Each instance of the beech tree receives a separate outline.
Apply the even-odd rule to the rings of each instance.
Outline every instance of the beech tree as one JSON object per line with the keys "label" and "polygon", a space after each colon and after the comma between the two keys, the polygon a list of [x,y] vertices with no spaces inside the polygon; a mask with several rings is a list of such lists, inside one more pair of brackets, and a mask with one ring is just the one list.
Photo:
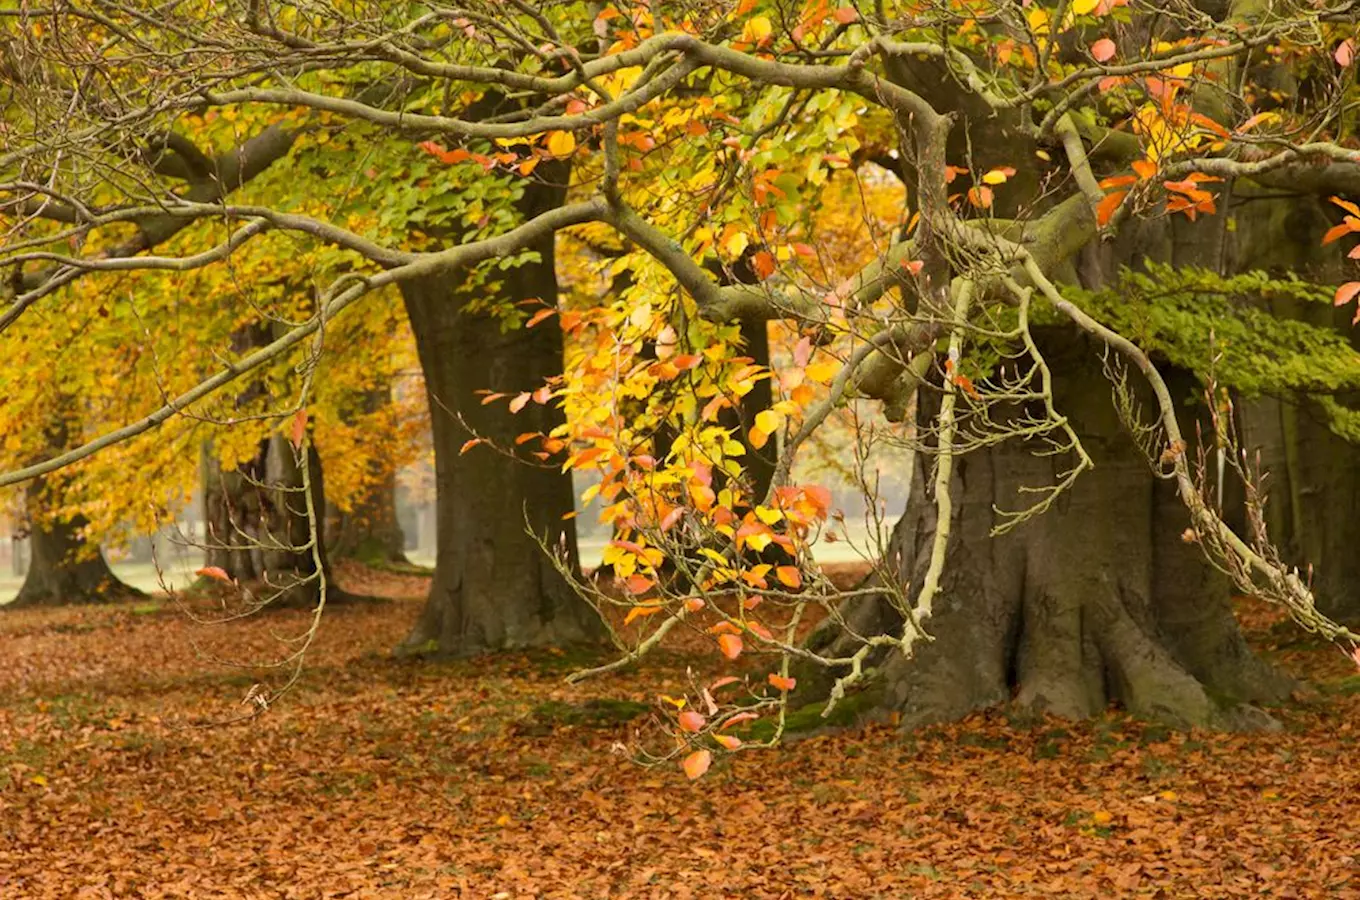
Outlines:
{"label": "beech tree", "polygon": [[[1237,436],[1235,408],[1253,394],[1298,395],[1331,404],[1341,434],[1354,415],[1336,396],[1352,388],[1360,368],[1344,334],[1269,314],[1270,302],[1349,306],[1360,292],[1339,261],[1359,230],[1354,4],[1084,0],[831,5],[827,2],[474,4],[224,1],[163,8],[66,4],[12,15],[9,69],[43,73],[16,83],[0,156],[14,296],[5,322],[35,314],[66,279],[132,268],[200,269],[286,235],[333,251],[310,315],[128,424],[0,477],[0,486],[45,475],[143,433],[323,335],[329,322],[389,286],[402,291],[427,377],[440,481],[440,559],[430,606],[411,639],[457,653],[587,635],[599,625],[564,588],[623,618],[614,668],[642,657],[677,626],[704,628],[723,657],[766,651],[774,661],[766,684],[700,684],[678,713],[676,755],[696,778],[718,750],[741,746],[727,726],[770,713],[782,724],[791,696],[898,712],[909,726],[1001,702],[1077,717],[1117,702],[1182,725],[1268,725],[1255,703],[1281,698],[1290,682],[1250,654],[1230,613],[1232,589],[1281,604],[1300,625],[1352,650],[1358,636],[1318,611],[1308,582],[1271,543],[1256,458]],[[322,165],[330,142],[376,155],[367,179],[399,174],[359,205],[297,197],[199,200],[155,173],[154,158],[191,115],[310,129],[309,164]],[[912,496],[866,585],[840,592],[812,564],[811,539],[838,524],[825,487],[791,478],[798,452],[840,407],[869,399],[883,415],[863,441],[892,440],[915,451]],[[589,472],[616,536],[604,556],[627,590],[622,597],[577,580],[563,471]],[[899,190],[893,224],[844,254],[817,233],[827,185],[842,180]],[[173,257],[108,254],[100,237],[151,214],[215,225],[215,241]],[[598,256],[596,289],[558,300],[554,234],[622,251]],[[741,335],[755,323],[780,323],[782,367],[754,361]],[[772,400],[746,427],[730,415],[764,381]],[[772,444],[778,458],[761,488],[742,457]],[[807,643],[796,640],[799,622],[816,607],[828,618]],[[539,468],[487,468],[496,456],[518,455]],[[1240,481],[1241,511],[1229,511],[1227,481]]]}

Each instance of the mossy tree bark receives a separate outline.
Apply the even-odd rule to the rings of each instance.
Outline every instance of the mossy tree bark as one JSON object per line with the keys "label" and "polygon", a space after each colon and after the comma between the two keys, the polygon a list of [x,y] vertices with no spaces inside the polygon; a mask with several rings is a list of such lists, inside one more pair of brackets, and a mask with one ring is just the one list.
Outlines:
{"label": "mossy tree bark", "polygon": [[[1011,442],[955,460],[955,513],[944,582],[927,629],[934,640],[919,643],[910,659],[893,650],[877,659],[883,709],[899,712],[906,728],[956,719],[978,709],[1009,702],[1022,709],[1078,719],[1098,714],[1113,700],[1137,715],[1185,726],[1261,727],[1271,723],[1253,704],[1281,700],[1293,684],[1253,655],[1242,638],[1229,603],[1229,585],[1182,536],[1190,521],[1169,483],[1155,476],[1118,421],[1095,347],[1067,333],[1046,342],[1058,408],[1071,418],[1095,464],[1050,510],[995,539],[996,508],[1011,509],[1026,501],[1019,488],[1052,484],[1065,464],[1061,458],[1032,455],[1034,448]],[[933,497],[927,496],[924,457],[918,455],[911,499],[892,536],[890,561],[911,597],[919,590],[935,529]],[[884,598],[870,598],[851,602],[844,611],[854,632],[872,634],[897,632],[902,618]],[[854,640],[830,623],[813,634],[809,646],[829,653],[853,652]],[[829,690],[831,673],[804,670],[800,679],[804,696],[815,700]],[[1182,398],[1192,389],[1190,379],[1177,379]]]}
{"label": "mossy tree bark", "polygon": [[[599,637],[603,628],[594,610],[581,599],[540,548],[538,539],[563,552],[571,569],[578,565],[575,527],[565,516],[574,509],[571,478],[559,468],[509,458],[492,447],[513,448],[516,435],[535,431],[547,434],[564,420],[553,405],[531,402],[513,416],[500,404],[483,404],[478,389],[515,393],[535,389],[562,370],[562,336],[550,323],[533,328],[503,328],[501,320],[467,305],[477,295],[457,276],[436,276],[401,283],[429,396],[436,470],[437,545],[436,569],[430,596],[404,646],[461,656],[519,647],[557,645]],[[538,257],[500,274],[493,301],[510,304],[532,299],[554,304],[557,294],[553,239],[549,236],[532,248]],[[561,164],[541,164],[518,206],[526,219],[562,204],[568,168]],[[464,443],[477,435],[492,444],[460,452]]]}

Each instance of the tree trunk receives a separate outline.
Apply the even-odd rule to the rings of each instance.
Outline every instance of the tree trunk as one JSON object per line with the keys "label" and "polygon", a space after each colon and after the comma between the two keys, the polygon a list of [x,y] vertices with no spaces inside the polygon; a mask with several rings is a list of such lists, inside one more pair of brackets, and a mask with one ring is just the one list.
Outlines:
{"label": "tree trunk", "polygon": [[[895,651],[879,656],[882,707],[900,713],[905,728],[960,718],[977,709],[1012,701],[1017,708],[1072,718],[1095,716],[1113,700],[1134,714],[1182,726],[1261,727],[1272,721],[1250,704],[1282,700],[1293,684],[1254,656],[1242,638],[1230,606],[1229,585],[1182,536],[1190,521],[1170,483],[1155,477],[1118,422],[1095,348],[1069,334],[1045,350],[1054,373],[1056,407],[1070,418],[1095,464],[1047,512],[994,539],[995,508],[1012,509],[1034,498],[1019,489],[1052,484],[1068,460],[1031,454],[1036,448],[1012,442],[964,456],[955,462],[955,515],[941,592],[926,628],[934,640],[919,643],[910,659]],[[925,457],[918,453],[911,497],[892,538],[892,561],[910,597],[919,591],[934,533],[934,500],[926,491]],[[896,632],[901,616],[881,597],[852,602],[845,611],[853,629],[861,633]],[[853,651],[854,642],[830,623],[811,636],[814,648]],[[807,695],[822,697],[831,685],[828,676],[805,671]],[[1190,392],[1190,378],[1173,379],[1182,398]]]}
{"label": "tree trunk", "polygon": [[378,479],[362,497],[355,499],[348,513],[331,506],[326,527],[327,549],[332,558],[350,558],[369,565],[409,565],[405,552],[405,535],[399,522],[396,506],[397,479],[396,472],[389,469]]}
{"label": "tree trunk", "polygon": [[1327,414],[1308,398],[1260,399],[1246,406],[1243,415],[1245,446],[1249,453],[1260,453],[1261,464],[1268,473],[1267,526],[1288,561],[1312,572],[1312,585],[1319,609],[1333,619],[1354,625],[1360,624],[1360,558],[1356,538],[1356,511],[1360,509],[1360,448],[1336,435],[1327,424]]}
{"label": "tree trunk", "polygon": [[[224,471],[210,451],[205,451],[204,471],[205,565],[217,567],[270,606],[299,607],[314,606],[319,597],[320,582],[310,541],[310,527],[302,476],[295,450],[284,435],[275,433],[261,442],[258,458],[232,471]],[[324,530],[324,485],[320,458],[314,446],[308,446],[309,476],[318,529]],[[328,601],[342,601],[354,598],[337,587],[331,575],[324,538],[316,549],[326,578]]]}
{"label": "tree trunk", "polygon": [[26,494],[30,520],[34,523],[29,534],[30,561],[24,581],[16,598],[3,608],[10,609],[39,606],[118,601],[143,596],[142,592],[120,581],[114,574],[97,548],[89,547],[80,532],[86,523],[83,517],[59,521],[46,520],[39,514],[43,504],[50,504],[50,498],[44,490],[44,480],[30,482]]}
{"label": "tree trunk", "polygon": [[[462,656],[517,647],[561,644],[599,636],[602,627],[595,612],[574,591],[539,547],[538,539],[561,551],[573,570],[578,564],[574,522],[563,517],[574,509],[571,478],[559,468],[511,460],[494,448],[513,448],[516,435],[526,432],[549,432],[564,420],[559,409],[532,401],[514,416],[501,403],[483,404],[478,389],[516,393],[537,388],[563,368],[561,331],[550,326],[504,329],[496,317],[466,308],[473,293],[455,274],[402,282],[403,295],[416,341],[429,399],[436,470],[437,537],[436,570],[429,599],[404,646]],[[535,298],[551,305],[557,297],[553,239],[549,236],[532,248],[539,257],[504,272],[494,298],[500,304]],[[557,164],[539,166],[543,180],[529,185],[519,206],[526,219],[561,204],[565,194],[566,166]],[[464,443],[477,435],[493,444],[460,452]]]}

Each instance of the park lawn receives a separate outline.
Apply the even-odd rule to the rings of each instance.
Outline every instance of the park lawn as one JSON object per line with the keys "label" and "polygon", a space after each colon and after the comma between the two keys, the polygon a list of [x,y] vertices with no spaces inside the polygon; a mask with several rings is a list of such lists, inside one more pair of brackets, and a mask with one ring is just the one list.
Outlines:
{"label": "park lawn", "polygon": [[[261,716],[232,725],[252,684],[287,673],[233,665],[277,658],[310,621],[306,611],[282,611],[222,626],[199,625],[169,601],[0,613],[0,898],[35,897],[747,898],[1060,897],[1360,897],[1360,677],[1342,652],[1315,643],[1260,605],[1242,603],[1241,615],[1254,644],[1315,685],[1277,714],[1285,729],[1267,734],[1176,733],[1111,713],[1093,722],[1012,723],[999,711],[903,738],[887,724],[809,737],[780,749],[721,758],[701,780],[689,782],[675,763],[642,767],[616,749],[639,731],[658,741],[651,712],[637,712],[661,693],[684,693],[687,665],[702,671],[713,658],[697,635],[684,636],[646,667],[567,686],[563,674],[599,654],[537,652],[463,661],[401,660],[390,654],[420,607],[424,579],[350,572],[350,587],[391,596],[390,601],[329,609],[298,685]],[[757,677],[763,660],[743,660]]]}

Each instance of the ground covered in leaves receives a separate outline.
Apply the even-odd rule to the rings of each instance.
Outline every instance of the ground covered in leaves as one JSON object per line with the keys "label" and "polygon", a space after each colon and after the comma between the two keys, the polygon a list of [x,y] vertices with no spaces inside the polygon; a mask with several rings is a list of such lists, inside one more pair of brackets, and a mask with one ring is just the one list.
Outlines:
{"label": "ground covered in leaves", "polygon": [[253,708],[240,702],[257,682],[287,676],[247,665],[277,658],[308,625],[306,611],[283,611],[219,626],[200,625],[169,601],[0,614],[0,898],[32,897],[752,898],[1055,897],[1360,897],[1360,681],[1344,655],[1313,643],[1257,606],[1243,605],[1243,618],[1256,645],[1316,687],[1297,703],[1274,712],[1286,727],[1273,735],[1177,734],[1112,714],[1091,723],[1015,724],[1000,712],[903,738],[886,725],[813,737],[776,751],[738,754],[689,783],[674,763],[647,769],[610,750],[647,726],[658,692],[683,689],[685,667],[703,661],[698,644],[675,646],[651,666],[568,687],[562,676],[591,656],[543,653],[454,662],[399,660],[390,654],[419,608],[422,578],[352,574],[351,588],[393,599],[330,609],[295,689],[249,722],[216,726]]}

